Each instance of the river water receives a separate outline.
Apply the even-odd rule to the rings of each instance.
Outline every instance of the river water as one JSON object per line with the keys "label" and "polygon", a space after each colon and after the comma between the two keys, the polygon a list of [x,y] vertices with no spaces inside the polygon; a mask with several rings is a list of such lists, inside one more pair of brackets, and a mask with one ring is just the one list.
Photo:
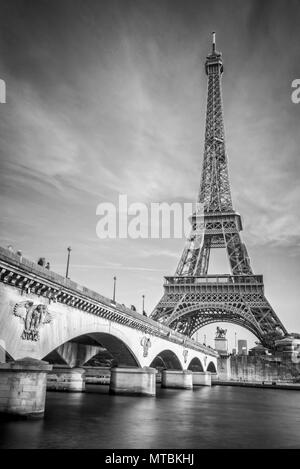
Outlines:
{"label": "river water", "polygon": [[217,386],[196,388],[192,391],[188,390],[157,389],[157,398],[142,397],[114,396],[108,395],[108,386],[89,385],[87,393],[69,393],[47,392],[45,419],[41,420],[0,422],[0,448],[106,448],[110,449],[133,448],[275,448],[300,448],[300,391],[246,388]]}

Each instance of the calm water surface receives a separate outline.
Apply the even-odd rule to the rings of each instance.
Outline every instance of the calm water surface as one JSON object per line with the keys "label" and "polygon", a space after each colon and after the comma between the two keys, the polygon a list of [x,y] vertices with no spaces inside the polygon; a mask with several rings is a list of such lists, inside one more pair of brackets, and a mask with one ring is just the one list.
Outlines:
{"label": "calm water surface", "polygon": [[192,390],[174,390],[157,388],[157,398],[114,396],[108,395],[108,386],[90,386],[87,393],[47,393],[45,420],[28,421],[0,422],[0,448],[130,448],[300,448],[300,391],[293,391],[215,386],[211,388],[201,387]]}

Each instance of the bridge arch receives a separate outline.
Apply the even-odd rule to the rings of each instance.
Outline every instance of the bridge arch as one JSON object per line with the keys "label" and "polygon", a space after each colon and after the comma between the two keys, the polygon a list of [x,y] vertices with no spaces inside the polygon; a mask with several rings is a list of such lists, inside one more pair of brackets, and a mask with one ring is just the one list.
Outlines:
{"label": "bridge arch", "polygon": [[107,361],[112,366],[140,367],[139,360],[125,342],[117,336],[106,332],[92,332],[86,334],[80,335],[72,338],[68,341],[61,344],[42,359],[57,364],[64,363],[70,366],[82,366],[98,355],[102,359]]}
{"label": "bridge arch", "polygon": [[[63,346],[67,343],[85,343],[90,344],[107,349],[116,360],[116,364],[126,366],[141,366],[142,352],[142,348],[139,341],[140,333],[133,329],[125,327],[121,324],[112,322],[106,319],[84,312],[74,314],[74,309],[65,305],[55,304],[53,307],[53,325],[49,327],[44,327],[39,341],[35,343],[36,350],[34,358],[42,359],[46,357],[55,350]],[[88,358],[92,358],[93,354],[92,352]]]}
{"label": "bridge arch", "polygon": [[182,366],[180,361],[176,354],[172,351],[167,349],[160,351],[159,353],[152,361],[150,365],[150,367],[152,367],[160,369],[167,369],[182,370]]}
{"label": "bridge arch", "polygon": [[217,373],[216,367],[214,363],[211,361],[210,361],[207,367],[207,370],[205,371],[208,371],[212,373]]}
{"label": "bridge arch", "polygon": [[192,371],[203,372],[204,370],[204,369],[203,365],[201,361],[198,357],[194,357],[190,362],[187,369]]}

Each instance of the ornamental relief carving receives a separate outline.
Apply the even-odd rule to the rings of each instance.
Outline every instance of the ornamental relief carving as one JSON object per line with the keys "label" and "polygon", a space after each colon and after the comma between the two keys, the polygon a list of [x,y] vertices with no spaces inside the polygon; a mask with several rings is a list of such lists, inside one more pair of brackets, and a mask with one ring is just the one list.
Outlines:
{"label": "ornamental relief carving", "polygon": [[40,304],[35,305],[33,301],[28,300],[22,302],[16,303],[13,309],[13,314],[21,319],[24,325],[24,329],[21,336],[22,340],[39,341],[39,331],[42,326],[51,322],[52,318],[51,314],[48,310],[46,305]]}
{"label": "ornamental relief carving", "polygon": [[150,337],[145,336],[141,339],[140,344],[142,345],[143,349],[143,357],[147,357],[148,356],[149,348],[150,348],[152,344],[151,343]]}

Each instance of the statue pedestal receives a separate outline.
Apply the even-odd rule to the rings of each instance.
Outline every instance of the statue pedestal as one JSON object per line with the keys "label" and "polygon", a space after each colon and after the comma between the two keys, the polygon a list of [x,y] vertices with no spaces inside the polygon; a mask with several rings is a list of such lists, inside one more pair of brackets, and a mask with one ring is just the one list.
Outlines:
{"label": "statue pedestal", "polygon": [[53,368],[47,362],[29,358],[25,358],[17,361],[0,364],[0,413],[13,415],[28,418],[42,418],[44,414],[46,394],[46,379],[47,373]]}
{"label": "statue pedestal", "polygon": [[226,338],[224,337],[216,337],[215,340],[215,348],[220,355],[227,355],[228,353],[228,342]]}

